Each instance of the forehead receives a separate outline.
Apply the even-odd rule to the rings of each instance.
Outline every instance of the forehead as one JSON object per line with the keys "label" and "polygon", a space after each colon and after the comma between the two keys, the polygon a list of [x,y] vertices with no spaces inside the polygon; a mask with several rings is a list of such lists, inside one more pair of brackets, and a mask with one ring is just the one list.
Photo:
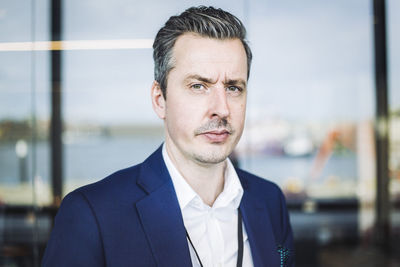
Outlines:
{"label": "forehead", "polygon": [[224,76],[224,78],[241,79],[247,80],[247,59],[245,50],[242,42],[238,39],[223,39],[223,40],[199,36],[198,34],[187,33],[180,36],[176,41],[173,50],[172,58],[174,67],[173,67],[172,71],[178,71],[183,75],[186,73],[196,73],[207,77]]}

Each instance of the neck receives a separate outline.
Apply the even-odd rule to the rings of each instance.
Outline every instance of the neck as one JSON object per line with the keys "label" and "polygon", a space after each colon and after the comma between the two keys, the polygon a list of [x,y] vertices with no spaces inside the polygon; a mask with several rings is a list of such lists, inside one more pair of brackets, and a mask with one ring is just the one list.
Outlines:
{"label": "neck", "polygon": [[193,161],[188,159],[184,157],[177,151],[171,146],[166,143],[166,150],[172,162],[178,170],[183,177],[196,193],[197,193],[206,205],[212,206],[219,194],[223,191],[224,183],[224,176],[226,165],[226,160],[220,163],[214,164],[205,164]]}

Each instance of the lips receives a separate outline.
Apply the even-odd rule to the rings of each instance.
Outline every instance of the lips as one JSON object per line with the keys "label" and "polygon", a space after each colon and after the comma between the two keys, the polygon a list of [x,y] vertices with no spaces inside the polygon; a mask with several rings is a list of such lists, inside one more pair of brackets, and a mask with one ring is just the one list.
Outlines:
{"label": "lips", "polygon": [[230,134],[230,132],[226,130],[216,130],[212,131],[208,131],[201,134],[203,136],[213,143],[220,143],[226,141]]}

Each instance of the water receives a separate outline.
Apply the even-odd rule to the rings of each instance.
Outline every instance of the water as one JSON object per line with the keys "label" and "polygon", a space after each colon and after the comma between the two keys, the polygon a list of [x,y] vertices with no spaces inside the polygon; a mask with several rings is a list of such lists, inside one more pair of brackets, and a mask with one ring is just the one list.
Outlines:
{"label": "water", "polygon": [[[125,137],[114,138],[106,137],[97,137],[75,140],[64,145],[64,178],[66,182],[81,185],[93,182],[103,178],[117,170],[138,164],[150,155],[163,141],[163,137],[145,136],[139,138]],[[239,165],[246,170],[273,181],[281,185],[288,179],[294,178],[304,181],[309,178],[314,158],[313,156],[299,158],[280,156],[275,157],[263,155],[239,156]],[[357,157],[353,154],[331,156],[319,177],[314,183],[322,183],[329,177],[337,177],[343,180],[357,180]],[[1,144],[0,149],[0,185],[15,185],[19,183],[19,161],[15,152],[15,144]],[[47,185],[50,180],[50,160],[49,143],[40,141],[37,145],[37,172],[41,180]],[[32,154],[28,153],[28,174],[32,171],[31,160]]]}
{"label": "water", "polygon": [[[299,179],[303,181],[310,180],[310,173],[311,173],[314,161],[314,156],[300,157],[274,156],[256,155],[255,156],[245,157],[240,157],[241,167],[255,174],[281,185],[286,180],[292,178]],[[348,180],[356,180],[357,176],[357,159],[355,154],[348,154],[346,155],[333,155],[329,158],[320,174],[321,175],[312,181],[315,183],[321,183],[330,177],[335,177]]]}

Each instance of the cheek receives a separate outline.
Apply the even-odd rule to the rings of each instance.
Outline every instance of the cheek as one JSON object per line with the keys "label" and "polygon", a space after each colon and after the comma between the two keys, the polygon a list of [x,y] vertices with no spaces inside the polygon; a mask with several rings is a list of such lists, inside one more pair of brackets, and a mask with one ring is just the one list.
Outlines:
{"label": "cheek", "polygon": [[196,105],[189,105],[183,102],[176,102],[174,103],[169,103],[166,114],[166,122],[167,120],[169,130],[176,136],[179,135],[181,136],[186,135],[191,135],[194,131],[200,125],[196,125],[196,121],[198,124],[198,120],[197,118],[198,112],[196,109]]}
{"label": "cheek", "polygon": [[231,110],[232,119],[238,124],[243,124],[245,119],[246,107],[246,103],[236,103]]}

